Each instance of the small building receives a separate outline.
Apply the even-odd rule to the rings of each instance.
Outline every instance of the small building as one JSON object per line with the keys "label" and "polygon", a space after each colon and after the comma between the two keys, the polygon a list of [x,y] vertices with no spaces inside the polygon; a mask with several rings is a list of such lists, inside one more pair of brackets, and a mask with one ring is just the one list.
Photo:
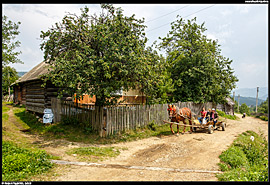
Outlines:
{"label": "small building", "polygon": [[219,104],[217,105],[217,109],[222,111],[229,115],[234,115],[234,107],[235,103],[231,98],[227,97],[226,98],[226,103],[224,104]]}
{"label": "small building", "polygon": [[44,109],[47,108],[51,108],[51,99],[52,97],[56,97],[58,92],[59,88],[55,86],[50,82],[46,83],[46,87],[41,86],[43,85],[43,81],[40,79],[42,75],[48,73],[48,66],[49,65],[44,62],[42,62],[36,66],[28,72],[26,73],[13,84],[12,85],[14,89],[14,95],[13,102],[16,104],[21,104],[25,105],[26,109],[37,113],[43,114]]}
{"label": "small building", "polygon": [[[16,104],[22,104],[26,106],[26,110],[29,110],[38,113],[43,114],[44,108],[51,108],[51,97],[57,97],[58,93],[60,89],[47,80],[46,87],[42,87],[43,81],[41,80],[41,76],[49,72],[48,64],[43,61],[28,72],[26,73],[20,78],[12,85],[14,89],[14,95],[13,102]],[[146,102],[146,98],[144,94],[143,94],[138,90],[131,90],[126,92],[121,90],[113,94],[116,96],[120,96],[119,101],[121,100],[123,103],[121,104],[142,104]],[[91,97],[85,93],[83,99],[78,100],[78,103],[94,105],[96,100],[95,96]],[[72,95],[64,94],[63,99],[67,99],[72,100]],[[76,102],[76,98],[72,101]]]}

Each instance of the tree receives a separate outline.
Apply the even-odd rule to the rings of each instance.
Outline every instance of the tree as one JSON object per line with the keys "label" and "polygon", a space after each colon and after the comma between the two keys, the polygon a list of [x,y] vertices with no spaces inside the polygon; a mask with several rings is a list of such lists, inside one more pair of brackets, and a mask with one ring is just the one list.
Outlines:
{"label": "tree", "polygon": [[239,80],[233,74],[233,69],[229,66],[233,61],[222,56],[220,46],[217,41],[209,39],[203,34],[206,30],[204,23],[199,26],[196,22],[196,17],[190,20],[186,21],[178,16],[180,18],[171,23],[171,29],[165,38],[158,38],[163,41],[158,45],[159,49],[165,49],[167,56],[167,61],[170,66],[168,70],[171,74],[175,90],[173,94],[176,101],[191,101],[199,103],[208,102],[224,103],[227,96],[229,96],[231,90],[235,87],[235,83]]}
{"label": "tree", "polygon": [[268,96],[266,100],[266,101],[263,102],[259,105],[258,110],[259,113],[267,113],[268,115]]}
{"label": "tree", "polygon": [[16,81],[19,77],[17,72],[16,72],[15,68],[9,66],[5,66],[2,71],[2,95],[11,95],[9,94],[13,93],[11,88],[10,90],[10,85]]}
{"label": "tree", "polygon": [[239,110],[241,114],[246,113],[249,117],[250,113],[250,110],[248,106],[244,103],[239,107]]}
{"label": "tree", "polygon": [[[61,23],[57,23],[47,31],[41,33],[40,37],[42,38],[41,49],[44,50],[44,58],[50,67],[50,73],[44,77],[45,82],[49,80],[58,87],[63,87],[65,92],[72,95],[75,94],[79,99],[83,94],[96,95],[96,105],[102,106],[116,103],[118,97],[113,97],[112,94],[121,89],[126,91],[130,89],[140,89],[151,97],[151,93],[146,91],[146,89],[154,89],[147,82],[153,73],[149,70],[156,69],[162,59],[152,51],[146,50],[145,45],[147,39],[144,32],[145,25],[143,25],[144,20],[136,19],[134,14],[130,17],[124,16],[121,8],[115,8],[111,5],[101,4],[102,11],[99,16],[95,15],[88,15],[89,9],[86,7],[81,10],[81,15],[67,14],[63,19]],[[152,59],[153,55],[158,61]]]}
{"label": "tree", "polygon": [[16,23],[18,24],[12,22],[11,20],[8,20],[8,17],[4,15],[3,17],[2,15],[2,71],[4,67],[11,63],[22,63],[22,61],[16,57],[22,52],[15,52],[14,50],[21,45],[19,41],[13,41],[20,32],[18,31],[20,22]]}

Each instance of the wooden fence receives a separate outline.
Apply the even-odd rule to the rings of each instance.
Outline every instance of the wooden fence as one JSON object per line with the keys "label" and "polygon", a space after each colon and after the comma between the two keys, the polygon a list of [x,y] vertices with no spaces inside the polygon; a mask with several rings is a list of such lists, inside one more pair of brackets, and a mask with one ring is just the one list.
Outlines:
{"label": "wooden fence", "polygon": [[[63,116],[71,117],[75,117],[86,126],[90,126],[102,137],[115,134],[116,133],[141,127],[143,127],[152,122],[156,123],[158,125],[164,124],[162,120],[168,120],[168,111],[167,113],[168,104],[143,105],[121,106],[117,106],[99,107],[91,105],[81,104],[77,104],[73,102],[69,101],[62,101],[53,97],[51,100],[52,109],[54,114],[54,121],[59,122]],[[198,116],[203,107],[207,109],[212,108],[216,108],[216,105],[210,102],[202,104],[198,104],[191,102],[179,102],[173,104],[179,107],[179,108],[186,107],[190,108],[194,116]]]}

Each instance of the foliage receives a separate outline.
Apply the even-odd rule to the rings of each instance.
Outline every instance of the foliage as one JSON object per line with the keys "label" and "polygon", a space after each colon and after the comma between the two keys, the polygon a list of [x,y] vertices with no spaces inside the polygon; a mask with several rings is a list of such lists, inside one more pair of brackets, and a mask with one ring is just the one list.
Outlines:
{"label": "foliage", "polygon": [[20,46],[20,42],[18,41],[13,41],[20,32],[18,31],[20,22],[16,23],[14,23],[10,20],[8,20],[8,17],[4,15],[3,17],[2,15],[2,69],[6,66],[11,63],[22,63],[20,59],[17,58],[18,56],[21,52],[14,52],[15,49]]}
{"label": "foliage", "polygon": [[119,150],[114,148],[115,147],[83,147],[79,148],[75,148],[71,149],[65,153],[72,155],[70,154],[76,154],[79,159],[85,161],[89,161],[94,162],[106,159],[108,157],[115,157],[119,155],[120,153],[120,151]]}
{"label": "foliage", "polygon": [[177,16],[180,18],[171,23],[171,29],[165,38],[158,38],[163,41],[157,46],[161,49],[165,49],[167,56],[167,62],[169,66],[169,69],[175,90],[173,94],[176,101],[189,102],[187,101],[200,102],[213,102],[222,103],[225,101],[225,97],[229,96],[231,90],[235,88],[235,83],[239,80],[233,75],[234,71],[230,66],[233,61],[228,58],[222,56],[220,46],[216,41],[209,39],[203,34],[206,30],[204,23],[199,26],[196,22],[196,18],[187,21],[187,24],[184,19]]}
{"label": "foliage", "polygon": [[20,147],[16,145],[12,142],[6,141],[2,141],[2,177],[3,181],[20,181],[27,178],[32,175],[39,174],[46,171],[52,167],[52,163],[48,160],[50,156],[45,153],[45,152],[40,150],[36,151],[32,151],[32,150]]}
{"label": "foliage", "polygon": [[[218,163],[224,173],[222,174],[218,174],[217,176],[220,181],[268,181],[268,142],[262,134],[260,135],[252,131],[248,131],[239,135],[239,136],[233,143],[228,150],[224,151],[220,156],[222,163]],[[252,137],[254,138],[252,142]]]}
{"label": "foliage", "polygon": [[249,117],[250,115],[250,110],[248,106],[244,103],[239,107],[239,110],[241,114],[246,113]]}
{"label": "foliage", "polygon": [[235,115],[228,115],[224,112],[219,110],[216,110],[219,116],[229,119],[234,120],[238,119],[237,118],[237,116]]}
{"label": "foliage", "polygon": [[[17,72],[15,68],[8,66],[6,66],[2,68],[2,95],[8,95],[8,90],[12,83],[14,83],[19,77]],[[10,93],[13,93],[13,89],[11,89]]]}
{"label": "foliage", "polygon": [[[157,53],[145,47],[147,40],[144,33],[145,25],[143,25],[144,20],[136,19],[134,14],[130,17],[124,16],[122,8],[116,8],[111,5],[101,4],[102,11],[99,16],[95,15],[88,15],[89,11],[87,7],[81,10],[81,15],[67,14],[60,23],[56,23],[54,27],[50,28],[47,32],[42,32],[40,36],[43,41],[40,48],[44,51],[44,59],[50,66],[50,73],[45,76],[44,81],[49,80],[58,87],[64,87],[66,88],[62,91],[72,95],[76,93],[76,97],[79,98],[85,93],[91,96],[96,95],[96,105],[101,106],[113,104],[117,103],[118,96],[113,96],[113,94],[121,89],[127,91],[130,89],[138,89],[144,92],[148,96],[153,97],[153,101],[160,101],[156,98],[161,94],[161,98],[166,97],[165,93],[167,86],[164,84],[166,79],[163,74],[165,69],[162,65],[162,57],[157,55]],[[161,89],[156,94],[156,87]]]}
{"label": "foliage", "polygon": [[268,121],[268,117],[266,116],[261,116],[259,117],[261,120]]}
{"label": "foliage", "polygon": [[258,112],[261,113],[268,113],[268,97],[267,97],[266,101],[262,102],[258,107]]}

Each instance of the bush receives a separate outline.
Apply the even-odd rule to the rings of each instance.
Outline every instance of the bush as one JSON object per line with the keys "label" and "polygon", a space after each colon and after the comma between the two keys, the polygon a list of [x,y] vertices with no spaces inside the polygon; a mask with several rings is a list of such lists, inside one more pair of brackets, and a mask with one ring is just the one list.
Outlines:
{"label": "bush", "polygon": [[32,151],[32,150],[20,147],[11,142],[7,141],[3,141],[2,144],[2,177],[3,181],[20,181],[27,178],[32,175],[41,173],[46,171],[53,166],[52,165],[52,164],[49,160],[50,156],[43,151],[39,150],[37,151]]}
{"label": "bush", "polygon": [[232,145],[229,149],[225,151],[219,156],[222,162],[218,164],[223,172],[225,173],[221,174],[216,175],[220,181],[268,181],[268,143],[262,134],[260,135],[252,131],[248,131],[243,133],[234,141]]}
{"label": "bush", "polygon": [[153,121],[147,125],[147,128],[153,131],[156,131],[156,129],[158,125],[154,123],[156,122],[154,121]]}
{"label": "bush", "polygon": [[261,120],[268,121],[268,117],[266,116],[259,116],[259,117]]}

